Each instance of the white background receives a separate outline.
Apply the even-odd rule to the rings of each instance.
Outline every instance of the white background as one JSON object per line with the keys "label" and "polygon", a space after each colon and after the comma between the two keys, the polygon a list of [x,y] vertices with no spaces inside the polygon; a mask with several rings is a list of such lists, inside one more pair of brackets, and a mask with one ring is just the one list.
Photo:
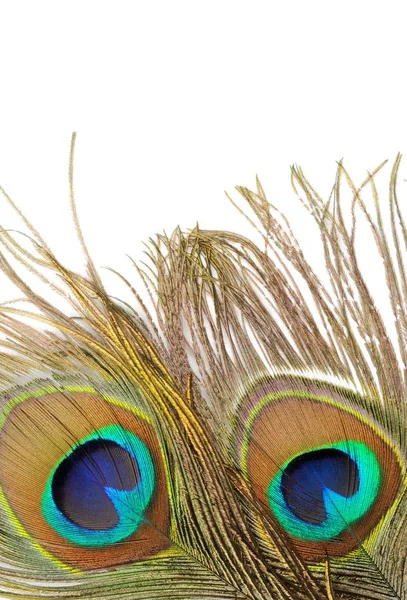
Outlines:
{"label": "white background", "polygon": [[[299,163],[322,194],[327,195],[333,182],[337,159],[344,158],[357,183],[384,158],[394,159],[397,151],[406,149],[406,45],[407,25],[405,2],[325,1],[176,1],[53,1],[0,1],[0,183],[36,225],[60,258],[79,270],[84,262],[75,240],[68,204],[68,157],[71,131],[78,131],[75,182],[78,210],[88,244],[97,266],[107,265],[126,271],[126,253],[140,259],[143,241],[156,232],[173,230],[176,225],[234,229],[250,235],[250,230],[224,197],[224,190],[232,192],[235,184],[252,186],[257,172],[273,202],[288,212],[295,228],[315,254],[319,252],[318,242],[309,235],[304,215],[293,201],[289,165]],[[5,227],[22,228],[1,200],[0,223]],[[5,300],[12,292],[1,277],[0,300]],[[407,168],[402,165],[401,187],[406,186]]]}

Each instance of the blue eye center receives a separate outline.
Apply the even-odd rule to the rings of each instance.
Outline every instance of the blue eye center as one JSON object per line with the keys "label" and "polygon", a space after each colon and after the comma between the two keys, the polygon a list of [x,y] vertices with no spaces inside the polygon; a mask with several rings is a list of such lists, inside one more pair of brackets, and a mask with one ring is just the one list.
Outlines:
{"label": "blue eye center", "polygon": [[304,540],[328,540],[336,538],[356,521],[365,515],[377,498],[382,478],[379,464],[375,454],[366,444],[355,440],[346,440],[328,446],[316,448],[294,457],[283,465],[281,469],[272,479],[267,489],[268,502],[274,515],[287,532],[297,538]]}
{"label": "blue eye center", "polygon": [[281,487],[284,500],[294,515],[304,522],[314,524],[320,524],[327,520],[327,512],[324,500],[324,490],[328,489],[343,497],[348,498],[352,496],[358,491],[360,482],[357,464],[348,454],[337,449],[325,448],[300,455],[290,462],[284,471],[281,480]]}
{"label": "blue eye center", "polygon": [[42,497],[42,513],[46,521],[59,535],[77,545],[99,547],[109,545],[123,540],[136,532],[145,519],[145,512],[153,496],[156,485],[156,477],[152,457],[147,447],[141,439],[131,432],[117,425],[109,425],[94,432],[79,442],[55,467],[49,475]]}
{"label": "blue eye center", "polygon": [[52,496],[57,507],[65,517],[78,526],[93,530],[105,530],[116,526],[119,520],[119,516],[112,501],[106,493],[105,488],[108,487],[117,490],[133,490],[136,486],[139,479],[139,473],[136,461],[125,448],[110,440],[96,439],[86,442],[77,448],[58,466],[52,481]]}

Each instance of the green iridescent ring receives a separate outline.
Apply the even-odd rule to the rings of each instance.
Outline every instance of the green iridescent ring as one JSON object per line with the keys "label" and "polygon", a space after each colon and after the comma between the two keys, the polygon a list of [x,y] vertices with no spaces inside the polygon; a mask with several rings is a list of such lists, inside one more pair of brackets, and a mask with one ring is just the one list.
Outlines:
{"label": "green iridescent ring", "polygon": [[[303,540],[329,540],[336,537],[353,523],[365,515],[375,501],[381,486],[381,474],[378,461],[373,451],[362,442],[346,440],[338,443],[316,448],[306,454],[312,462],[312,452],[334,450],[344,454],[357,466],[358,489],[346,496],[342,493],[338,493],[325,486],[324,482],[320,480],[323,506],[327,517],[319,522],[309,522],[310,505],[315,499],[309,497],[307,506],[303,506],[304,519],[298,516],[300,503],[306,504],[306,488],[295,510],[287,502],[285,495],[283,479],[286,471],[296,457],[291,458],[272,479],[267,490],[267,496],[270,507],[279,522],[289,534]],[[317,478],[318,464],[313,468]]]}
{"label": "green iridescent ring", "polygon": [[[155,488],[155,473],[152,458],[146,446],[137,436],[117,425],[110,425],[97,430],[84,438],[53,468],[49,476],[43,493],[41,506],[43,516],[53,529],[64,538],[79,546],[103,547],[125,539],[136,531],[144,519],[143,514],[150,502]],[[85,523],[89,512],[103,512],[103,506],[107,506],[109,515],[97,515],[100,524],[96,527],[86,527],[69,517],[64,507],[86,495],[103,501],[102,505],[96,500],[82,510],[84,514],[78,509],[80,519]],[[113,487],[103,483],[109,478],[120,480],[119,463],[125,460],[132,461],[134,466],[130,482],[121,481]],[[75,458],[82,448],[86,451],[85,457]],[[114,510],[116,519],[113,527],[111,515]],[[75,482],[74,477],[79,473],[79,481]],[[62,495],[58,488],[64,486]],[[69,483],[63,482],[70,476]],[[127,464],[127,475],[130,468]],[[54,484],[58,477],[58,485]],[[70,465],[65,467],[68,460]],[[115,454],[112,460],[113,450]]]}

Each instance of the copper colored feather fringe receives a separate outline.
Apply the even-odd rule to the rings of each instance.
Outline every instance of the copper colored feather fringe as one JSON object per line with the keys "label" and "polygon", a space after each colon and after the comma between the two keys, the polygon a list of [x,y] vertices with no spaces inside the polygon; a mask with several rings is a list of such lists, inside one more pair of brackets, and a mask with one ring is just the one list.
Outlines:
{"label": "copper colored feather fringe", "polygon": [[[24,309],[18,301],[0,306],[1,355],[0,504],[0,598],[198,599],[305,600],[406,599],[407,562],[406,437],[406,359],[407,281],[405,275],[407,232],[395,190],[400,156],[391,171],[388,202],[379,201],[375,180],[384,163],[357,188],[341,162],[330,199],[321,199],[299,168],[292,168],[292,187],[318,229],[326,273],[315,273],[284,215],[268,202],[259,181],[255,191],[238,188],[261,245],[232,232],[192,230],[150,240],[149,267],[136,267],[155,305],[151,315],[131,282],[119,275],[134,297],[134,308],[110,298],[86,248],[73,199],[73,138],[71,151],[70,184],[74,223],[88,264],[85,275],[74,273],[59,262],[47,244],[6,195],[30,232],[28,243],[1,228],[0,268],[23,294]],[[390,328],[360,265],[357,232],[361,222],[369,231],[381,263],[376,276],[389,293]],[[65,312],[25,283],[25,268],[68,306]]]}

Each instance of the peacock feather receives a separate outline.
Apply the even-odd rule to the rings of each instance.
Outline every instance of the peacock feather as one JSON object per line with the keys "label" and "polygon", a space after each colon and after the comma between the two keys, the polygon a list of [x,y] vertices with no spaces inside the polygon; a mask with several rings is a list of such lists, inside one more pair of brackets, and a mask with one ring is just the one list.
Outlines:
{"label": "peacock feather", "polygon": [[[356,187],[341,162],[338,166],[335,184],[327,202],[320,197],[299,168],[292,168],[292,187],[309,215],[309,230],[319,235],[325,266],[322,274],[311,266],[285,217],[268,201],[258,180],[256,190],[238,189],[259,243],[230,232],[194,230],[150,239],[147,266],[135,266],[155,308],[150,312],[130,281],[118,275],[134,296],[134,307],[109,296],[87,250],[78,221],[73,194],[74,135],[71,148],[70,181],[73,218],[87,263],[86,275],[66,269],[5,192],[5,197],[18,213],[30,233],[24,239],[1,228],[0,268],[22,293],[24,304],[16,302],[0,305],[1,356],[0,487],[0,598],[53,598],[161,600],[245,599],[258,600],[407,599],[406,394],[407,372],[407,286],[405,261],[407,232],[396,193],[400,156],[391,170],[388,203],[379,203],[375,179],[384,163]],[[390,320],[378,307],[360,262],[357,229],[362,225],[370,234],[380,261],[375,277],[388,291]],[[47,299],[37,291],[36,281],[47,286]]]}

